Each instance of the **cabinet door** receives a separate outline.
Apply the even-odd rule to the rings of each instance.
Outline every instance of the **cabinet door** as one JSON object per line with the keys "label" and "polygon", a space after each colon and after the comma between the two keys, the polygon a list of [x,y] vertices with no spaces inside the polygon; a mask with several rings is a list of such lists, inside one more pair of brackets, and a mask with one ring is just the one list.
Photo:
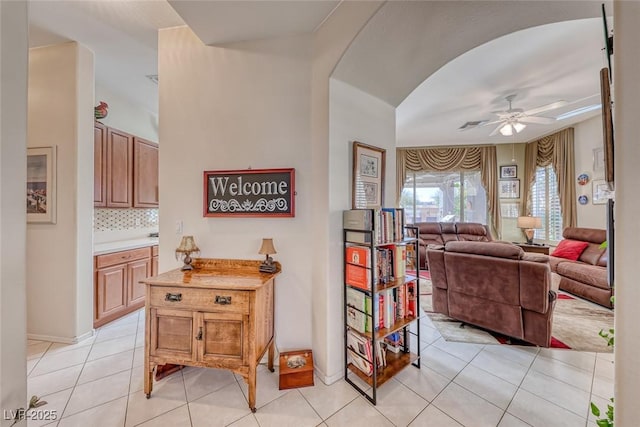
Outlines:
{"label": "cabinet door", "polygon": [[125,265],[117,265],[115,266],[97,270],[96,291],[96,303],[95,320],[99,321],[112,316],[117,317],[120,311],[126,309],[127,302],[126,297],[127,270]]}
{"label": "cabinet door", "polygon": [[106,174],[107,168],[106,164],[107,150],[107,131],[105,126],[101,123],[95,122],[94,127],[94,207],[106,207],[107,202],[106,189]]}
{"label": "cabinet door", "polygon": [[151,276],[151,262],[149,258],[132,262],[127,264],[128,282],[127,305],[130,306],[137,304],[144,304],[145,298],[145,285],[139,282],[150,276]]}
{"label": "cabinet door", "polygon": [[199,341],[199,357],[203,362],[216,363],[222,363],[226,366],[240,366],[246,364],[248,349],[248,338],[249,332],[248,327],[249,323],[247,315],[235,313],[199,313],[202,319],[199,323],[202,327],[202,340]]}
{"label": "cabinet door", "polygon": [[158,155],[158,144],[134,136],[134,159],[133,174],[134,196],[133,207],[158,207],[159,203],[158,188],[158,174],[159,170]]}
{"label": "cabinet door", "polygon": [[132,162],[133,152],[133,137],[126,133],[112,128],[108,128],[107,137],[107,207],[132,207],[132,197],[133,191],[132,176],[133,166]]}
{"label": "cabinet door", "polygon": [[199,342],[196,339],[195,316],[194,312],[187,310],[177,310],[157,308],[150,308],[150,321],[151,325],[149,354],[153,356],[170,358],[172,362],[177,363],[181,361],[192,361],[197,359],[195,342]]}
{"label": "cabinet door", "polygon": [[154,276],[158,275],[159,273],[159,257],[157,256],[153,256],[152,259],[151,275]]}

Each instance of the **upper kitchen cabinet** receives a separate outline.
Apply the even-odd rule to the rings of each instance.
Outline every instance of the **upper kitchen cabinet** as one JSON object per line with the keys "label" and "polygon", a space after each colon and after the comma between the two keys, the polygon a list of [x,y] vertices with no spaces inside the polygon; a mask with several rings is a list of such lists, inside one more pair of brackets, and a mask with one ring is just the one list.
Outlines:
{"label": "upper kitchen cabinet", "polygon": [[133,136],[127,133],[111,128],[107,128],[107,207],[122,207],[127,208],[133,206]]}
{"label": "upper kitchen cabinet", "polygon": [[94,128],[94,207],[106,207],[107,205],[106,187],[107,171],[106,167],[107,147],[107,128],[101,123],[95,121]]}
{"label": "upper kitchen cabinet", "polygon": [[158,144],[132,135],[114,128],[108,127],[99,122],[95,122],[94,129],[94,206],[112,208],[151,208],[158,207]]}
{"label": "upper kitchen cabinet", "polygon": [[159,203],[158,190],[158,167],[159,163],[158,152],[158,144],[138,137],[134,137],[134,164],[133,168],[134,196],[133,207],[140,207],[145,208],[154,207],[158,207]]}

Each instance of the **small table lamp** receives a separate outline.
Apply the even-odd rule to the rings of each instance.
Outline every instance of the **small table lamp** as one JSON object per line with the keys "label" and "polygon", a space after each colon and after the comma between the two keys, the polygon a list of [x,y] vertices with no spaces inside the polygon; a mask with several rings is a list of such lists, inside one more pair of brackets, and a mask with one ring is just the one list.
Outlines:
{"label": "small table lamp", "polygon": [[542,227],[541,218],[539,217],[526,216],[522,216],[517,218],[517,227],[523,229],[527,240],[526,243],[528,244],[532,244],[534,235],[534,229],[538,229]]}
{"label": "small table lamp", "polygon": [[265,261],[260,265],[259,270],[261,272],[272,273],[276,273],[276,266],[273,260],[269,255],[277,253],[273,245],[273,238],[263,238],[261,247],[258,254],[262,254],[266,255]]}
{"label": "small table lamp", "polygon": [[183,260],[184,264],[181,270],[192,270],[193,268],[191,264],[192,260],[191,255],[193,253],[199,253],[200,250],[195,243],[193,236],[183,236],[181,242],[179,246],[175,251],[175,255],[177,260]]}

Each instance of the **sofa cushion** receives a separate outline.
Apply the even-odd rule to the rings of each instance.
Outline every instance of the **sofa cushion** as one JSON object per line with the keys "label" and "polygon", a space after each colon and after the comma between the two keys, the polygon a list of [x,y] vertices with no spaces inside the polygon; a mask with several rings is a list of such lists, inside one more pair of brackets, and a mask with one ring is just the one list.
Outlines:
{"label": "sofa cushion", "polygon": [[558,245],[551,255],[555,257],[565,258],[571,260],[576,261],[589,244],[588,242],[572,240],[573,239],[563,239]]}
{"label": "sofa cushion", "polygon": [[524,251],[518,246],[511,244],[496,244],[492,242],[464,241],[459,241],[457,242],[448,242],[445,246],[447,252],[452,252],[465,253],[503,258],[518,260],[523,257]]}
{"label": "sofa cushion", "polygon": [[605,251],[605,248],[600,248],[600,244],[592,243],[588,243],[588,245],[582,253],[578,259],[580,261],[592,265],[597,265],[602,255]]}
{"label": "sofa cushion", "polygon": [[570,261],[564,258],[557,257],[550,255],[549,258],[548,256],[551,269],[552,272],[557,272],[557,266],[561,263],[566,262],[570,262]]}
{"label": "sofa cushion", "polygon": [[491,236],[487,234],[487,229],[484,225],[476,223],[456,223],[456,231],[458,236],[458,240],[463,241],[487,241],[491,240]]}
{"label": "sofa cushion", "polygon": [[597,229],[578,227],[566,227],[563,231],[563,237],[566,239],[578,240],[598,244],[600,244],[606,240],[606,230],[601,229]]}
{"label": "sofa cushion", "polygon": [[590,265],[578,262],[563,262],[557,265],[557,273],[561,275],[579,282],[603,289],[609,289],[607,277],[607,270],[604,268]]}

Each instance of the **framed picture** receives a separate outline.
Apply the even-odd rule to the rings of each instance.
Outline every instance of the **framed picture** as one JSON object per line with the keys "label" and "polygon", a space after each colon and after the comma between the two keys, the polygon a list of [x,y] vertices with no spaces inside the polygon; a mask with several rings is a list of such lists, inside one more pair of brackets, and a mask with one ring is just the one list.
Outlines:
{"label": "framed picture", "polygon": [[604,152],[603,148],[597,148],[593,150],[593,171],[599,174],[603,174],[604,170]]}
{"label": "framed picture", "polygon": [[608,199],[613,198],[614,192],[610,190],[609,184],[604,180],[594,180],[592,186],[592,204],[606,204]]}
{"label": "framed picture", "polygon": [[501,216],[504,218],[517,218],[519,215],[520,207],[520,203],[516,201],[511,201],[507,202],[503,200],[500,204],[501,212]]}
{"label": "framed picture", "polygon": [[381,207],[384,202],[385,154],[386,150],[353,141],[353,165],[352,188],[352,209],[363,208]]}
{"label": "framed picture", "polygon": [[500,166],[500,178],[503,179],[516,178],[517,176],[517,165],[506,165],[504,166]]}
{"label": "framed picture", "polygon": [[56,146],[51,147],[31,148],[27,148],[27,172],[26,195],[27,222],[32,223],[56,223]]}
{"label": "framed picture", "polygon": [[203,171],[203,217],[295,217],[295,168],[282,168],[277,169],[222,170],[214,171]]}
{"label": "framed picture", "polygon": [[516,199],[520,198],[520,179],[503,179],[499,181],[499,197],[501,198]]}
{"label": "framed picture", "polygon": [[600,75],[601,91],[602,118],[603,130],[604,154],[604,178],[612,191],[614,187],[614,134],[612,112],[611,103],[610,88],[609,69],[606,67],[601,69]]}

